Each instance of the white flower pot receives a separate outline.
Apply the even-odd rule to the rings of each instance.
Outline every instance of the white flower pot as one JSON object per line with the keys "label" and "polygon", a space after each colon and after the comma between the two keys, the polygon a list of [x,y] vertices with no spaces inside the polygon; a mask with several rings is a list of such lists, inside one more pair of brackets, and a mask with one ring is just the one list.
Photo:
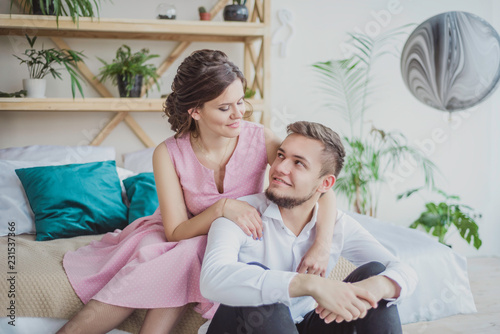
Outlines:
{"label": "white flower pot", "polygon": [[27,97],[30,98],[45,98],[46,84],[46,80],[44,79],[23,79],[23,86],[24,88],[27,92]]}

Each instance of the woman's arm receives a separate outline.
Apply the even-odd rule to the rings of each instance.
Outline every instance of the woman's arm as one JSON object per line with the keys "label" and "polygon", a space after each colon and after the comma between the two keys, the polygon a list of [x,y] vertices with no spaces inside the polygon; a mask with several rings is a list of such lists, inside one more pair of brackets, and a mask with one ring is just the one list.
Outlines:
{"label": "woman's arm", "polygon": [[262,223],[256,209],[245,202],[227,199],[220,199],[195,217],[188,219],[186,206],[180,182],[171,159],[166,144],[162,143],[155,150],[153,156],[153,166],[160,210],[162,214],[162,219],[166,237],[168,241],[177,241],[207,234],[212,223],[216,219],[223,216],[233,221],[248,235],[253,235],[257,238],[262,237]]}
{"label": "woman's arm", "polygon": [[336,196],[332,188],[318,200],[319,206],[318,215],[316,225],[316,237],[314,243],[302,259],[297,270],[300,273],[307,273],[316,275],[325,276],[329,260],[334,228],[337,216],[337,211]]}
{"label": "woman's arm", "polygon": [[266,149],[268,164],[271,165],[274,161],[277,155],[278,148],[280,147],[282,140],[273,133],[270,129],[266,128],[264,128],[265,140]]}

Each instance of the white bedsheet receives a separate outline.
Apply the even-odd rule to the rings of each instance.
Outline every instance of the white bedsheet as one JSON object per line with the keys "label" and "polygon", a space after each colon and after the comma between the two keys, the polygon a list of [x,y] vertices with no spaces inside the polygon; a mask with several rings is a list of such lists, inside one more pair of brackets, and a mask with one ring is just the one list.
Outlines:
{"label": "white bedsheet", "polygon": [[[0,318],[0,333],[5,334],[53,334],[63,326],[68,320],[64,319],[46,318],[37,318],[21,317],[15,319],[15,326],[12,326],[7,323],[11,320],[8,318]],[[127,334],[129,333],[119,330],[115,329],[107,333],[112,334]]]}
{"label": "white bedsheet", "polygon": [[404,300],[398,307],[402,324],[423,321],[429,321],[456,314],[464,314],[477,312],[470,287],[467,271],[467,265],[466,258],[455,252],[450,248],[441,244],[421,231],[395,225],[369,217],[353,213],[348,213],[359,222],[382,244],[396,256],[416,270],[419,276],[419,282],[412,296]]}

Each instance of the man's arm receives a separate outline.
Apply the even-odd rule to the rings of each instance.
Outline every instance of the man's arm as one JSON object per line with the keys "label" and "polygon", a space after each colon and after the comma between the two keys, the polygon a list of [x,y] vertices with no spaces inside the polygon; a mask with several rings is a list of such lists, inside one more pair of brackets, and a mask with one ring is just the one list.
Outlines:
{"label": "man's arm", "polygon": [[[331,280],[317,276],[276,270],[265,270],[261,267],[238,262],[238,254],[241,247],[245,246],[246,242],[256,242],[242,232],[235,224],[224,218],[219,218],[213,223],[208,235],[207,247],[201,272],[200,287],[202,294],[205,298],[231,306],[256,306],[280,302],[290,307],[292,297],[311,296],[321,305],[333,310],[346,319],[352,319],[364,316],[368,307],[376,307],[375,297],[364,288],[341,282]],[[370,305],[364,306],[364,300],[369,301]]]}
{"label": "man's arm", "polygon": [[256,306],[281,302],[290,307],[290,298],[288,292],[288,284],[297,273],[274,270],[265,270],[258,266],[238,262],[238,254],[241,248],[247,242],[258,242],[245,235],[240,228],[230,221],[224,218],[219,218],[213,222],[208,235],[207,246],[201,272],[200,283],[200,291],[205,298],[231,306]]}

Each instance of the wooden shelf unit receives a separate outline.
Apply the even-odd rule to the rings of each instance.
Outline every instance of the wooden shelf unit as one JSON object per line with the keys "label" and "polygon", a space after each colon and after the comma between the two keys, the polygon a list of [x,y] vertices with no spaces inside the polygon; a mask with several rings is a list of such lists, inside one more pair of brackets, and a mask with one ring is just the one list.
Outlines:
{"label": "wooden shelf unit", "polygon": [[247,22],[223,22],[199,21],[154,20],[89,18],[80,18],[78,26],[68,17],[60,17],[58,25],[53,17],[40,15],[18,15],[0,14],[0,35],[17,35],[24,36],[27,30],[34,32],[37,36],[54,37],[89,38],[161,40],[225,42],[245,42],[249,40],[261,38],[264,34],[266,28],[263,23]]}
{"label": "wooden shelf unit", "polygon": [[[250,13],[249,22],[229,22],[121,19],[95,18],[80,18],[78,25],[67,17],[60,17],[58,22],[51,16],[0,14],[0,34],[5,36],[16,35],[22,36],[26,33],[32,35],[48,37],[61,49],[70,49],[62,38],[89,38],[155,40],[179,41],[178,45],[165,58],[157,70],[160,76],[178,59],[192,42],[217,42],[244,43],[244,64],[243,71],[247,79],[248,87],[257,92],[261,98],[249,100],[255,111],[262,111],[261,123],[269,125],[270,105],[269,101],[270,89],[270,0],[250,0],[246,3]],[[164,99],[130,98],[116,98],[99,82],[85,64],[79,64],[79,69],[82,75],[103,98],[51,98],[41,99],[19,98],[0,98],[0,111],[20,111],[41,112],[52,111],[75,112],[111,111],[117,113],[90,144],[99,145],[121,121],[125,121],[146,147],[156,146],[128,112],[161,112]],[[227,4],[229,0],[219,0],[210,11],[213,18]]]}

